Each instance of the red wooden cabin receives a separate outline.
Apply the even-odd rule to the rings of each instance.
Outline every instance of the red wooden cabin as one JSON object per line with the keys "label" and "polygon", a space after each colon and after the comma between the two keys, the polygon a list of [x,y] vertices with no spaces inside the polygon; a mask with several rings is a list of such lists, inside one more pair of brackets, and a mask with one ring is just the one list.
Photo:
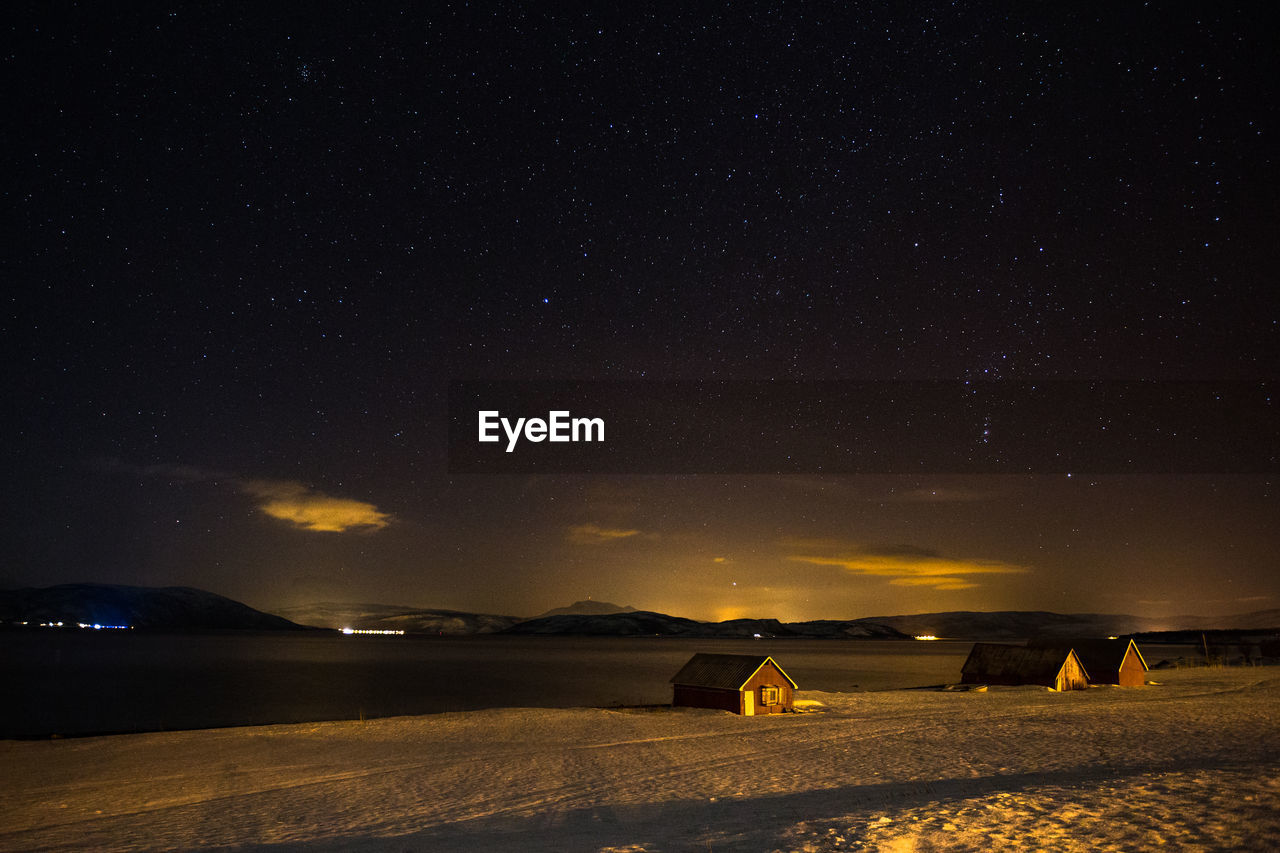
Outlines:
{"label": "red wooden cabin", "polygon": [[775,714],[792,711],[796,684],[770,656],[698,653],[694,655],[672,679],[674,706],[696,707],[720,709],[743,715]]}

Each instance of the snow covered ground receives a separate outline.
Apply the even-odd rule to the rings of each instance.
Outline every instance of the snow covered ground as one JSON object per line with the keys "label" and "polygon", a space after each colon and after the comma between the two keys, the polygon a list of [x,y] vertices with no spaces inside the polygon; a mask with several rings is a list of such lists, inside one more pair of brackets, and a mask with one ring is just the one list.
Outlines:
{"label": "snow covered ground", "polygon": [[801,699],[819,702],[810,713],[752,718],[688,709],[503,709],[395,718],[58,740],[0,742],[0,850],[234,849],[416,851],[539,850],[593,851],[1068,850],[1272,850],[1280,848],[1280,669],[1258,668],[1153,671],[1160,685],[1054,694],[1038,688],[993,688],[986,692],[897,691],[848,694],[800,692]]}

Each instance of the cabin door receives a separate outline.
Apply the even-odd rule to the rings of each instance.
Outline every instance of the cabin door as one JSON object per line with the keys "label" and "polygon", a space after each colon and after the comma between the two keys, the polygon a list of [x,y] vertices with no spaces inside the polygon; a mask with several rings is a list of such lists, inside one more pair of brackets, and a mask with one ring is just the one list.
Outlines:
{"label": "cabin door", "polygon": [[742,693],[743,701],[743,714],[747,716],[755,715],[755,702],[754,691],[746,691]]}

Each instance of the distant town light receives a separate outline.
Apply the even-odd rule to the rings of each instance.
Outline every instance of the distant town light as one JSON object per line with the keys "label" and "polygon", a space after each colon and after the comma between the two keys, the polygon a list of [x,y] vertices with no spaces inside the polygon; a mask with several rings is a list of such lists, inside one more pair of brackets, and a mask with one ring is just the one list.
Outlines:
{"label": "distant town light", "polygon": [[915,635],[914,638],[915,640],[926,641],[931,641],[939,639],[936,635],[928,634],[923,634],[921,635]]}
{"label": "distant town light", "polygon": [[403,635],[405,630],[377,629],[355,629],[347,627],[340,630],[345,635]]}

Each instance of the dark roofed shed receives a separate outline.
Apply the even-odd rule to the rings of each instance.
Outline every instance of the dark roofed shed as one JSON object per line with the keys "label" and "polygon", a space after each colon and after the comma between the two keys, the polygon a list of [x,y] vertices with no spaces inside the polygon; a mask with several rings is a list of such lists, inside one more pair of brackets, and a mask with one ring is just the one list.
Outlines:
{"label": "dark roofed shed", "polygon": [[1027,648],[1073,649],[1087,673],[1089,682],[1095,684],[1113,684],[1123,686],[1141,686],[1145,684],[1148,667],[1135,642],[1130,638],[1121,639],[1081,638],[1071,639],[1043,638],[1030,641]]}
{"label": "dark roofed shed", "polygon": [[1079,659],[1071,649],[1061,650],[1053,648],[1031,649],[1024,646],[984,643],[975,643],[962,668],[962,683],[971,684],[1016,685],[1039,685],[1062,691],[1086,688],[1088,684],[1086,672]]}
{"label": "dark roofed shed", "polygon": [[673,705],[722,709],[743,715],[774,714],[792,710],[796,684],[770,656],[697,653],[670,680],[673,685]]}

